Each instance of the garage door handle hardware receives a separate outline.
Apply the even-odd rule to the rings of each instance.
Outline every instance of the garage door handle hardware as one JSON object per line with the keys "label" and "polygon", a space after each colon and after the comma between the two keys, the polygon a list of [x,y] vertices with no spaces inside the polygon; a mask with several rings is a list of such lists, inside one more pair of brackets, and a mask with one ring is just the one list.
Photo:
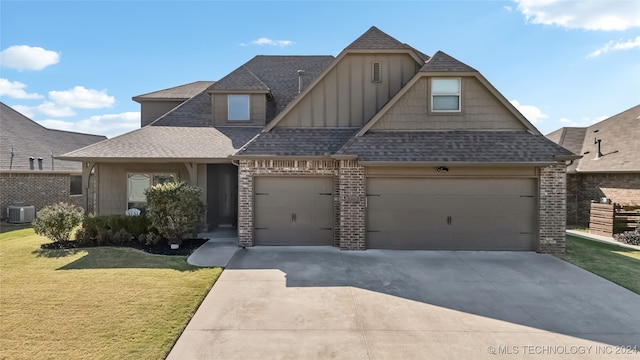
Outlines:
{"label": "garage door handle hardware", "polygon": [[255,195],[268,195],[268,193],[257,193],[256,191]]}
{"label": "garage door handle hardware", "polygon": [[257,227],[254,229],[259,230],[265,230],[270,228],[262,227]]}
{"label": "garage door handle hardware", "polygon": [[329,196],[334,194],[330,193],[319,193],[319,195],[329,195]]}
{"label": "garage door handle hardware", "polygon": [[520,195],[520,197],[528,198],[532,198],[535,196],[531,195]]}
{"label": "garage door handle hardware", "polygon": [[452,216],[448,216],[447,219],[447,224],[450,225],[452,224]]}
{"label": "garage door handle hardware", "polygon": [[519,232],[519,234],[525,234],[530,235],[534,233],[532,232]]}
{"label": "garage door handle hardware", "polygon": [[291,220],[292,222],[296,222],[297,216],[295,213],[292,213],[291,216]]}
{"label": "garage door handle hardware", "polygon": [[380,232],[382,231],[376,230],[367,230],[367,232]]}
{"label": "garage door handle hardware", "polygon": [[324,228],[318,228],[321,230],[332,230],[332,228],[331,227],[328,227]]}

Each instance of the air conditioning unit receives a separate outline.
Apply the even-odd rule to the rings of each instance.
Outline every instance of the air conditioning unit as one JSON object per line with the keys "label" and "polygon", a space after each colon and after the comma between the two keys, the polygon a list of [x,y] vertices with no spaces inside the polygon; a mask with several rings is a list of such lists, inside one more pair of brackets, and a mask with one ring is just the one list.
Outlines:
{"label": "air conditioning unit", "polygon": [[35,207],[33,206],[12,205],[7,207],[7,218],[9,223],[27,223],[32,222],[35,218]]}

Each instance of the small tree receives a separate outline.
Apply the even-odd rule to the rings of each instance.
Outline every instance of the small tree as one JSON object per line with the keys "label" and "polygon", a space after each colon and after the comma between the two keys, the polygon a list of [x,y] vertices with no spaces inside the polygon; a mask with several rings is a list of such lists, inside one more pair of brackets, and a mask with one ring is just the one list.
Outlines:
{"label": "small tree", "polygon": [[151,222],[151,224],[160,234],[168,239],[170,243],[182,244],[182,235],[195,229],[201,220],[204,213],[204,205],[200,199],[202,192],[200,188],[188,184],[184,182],[166,182],[168,183],[154,185],[145,191],[148,205],[146,211],[146,215]]}
{"label": "small tree", "polygon": [[69,240],[71,231],[76,227],[81,224],[84,215],[84,211],[81,207],[66,203],[60,203],[47,206],[37,212],[36,218],[33,222],[34,231],[38,234],[46,237],[54,242]]}

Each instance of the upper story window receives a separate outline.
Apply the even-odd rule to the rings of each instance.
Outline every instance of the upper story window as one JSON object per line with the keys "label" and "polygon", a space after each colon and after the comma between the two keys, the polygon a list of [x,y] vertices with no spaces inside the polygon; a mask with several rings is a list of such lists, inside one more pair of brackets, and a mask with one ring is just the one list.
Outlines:
{"label": "upper story window", "polygon": [[250,95],[228,95],[228,120],[233,121],[246,121],[250,120]]}
{"label": "upper story window", "polygon": [[443,112],[455,112],[460,111],[461,107],[460,100],[460,78],[434,78],[431,82],[431,107],[432,111]]}
{"label": "upper story window", "polygon": [[382,82],[381,73],[381,63],[379,62],[373,62],[372,65],[372,74],[371,81],[375,83],[377,83]]}

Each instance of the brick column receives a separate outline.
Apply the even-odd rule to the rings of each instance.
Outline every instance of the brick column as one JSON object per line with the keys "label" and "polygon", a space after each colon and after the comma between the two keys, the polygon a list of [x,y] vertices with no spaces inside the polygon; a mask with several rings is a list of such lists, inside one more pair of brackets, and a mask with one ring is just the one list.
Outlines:
{"label": "brick column", "polygon": [[557,165],[542,168],[540,173],[539,216],[539,240],[538,251],[545,253],[556,254],[563,254],[565,251],[566,227],[566,167],[564,163],[558,163]]}
{"label": "brick column", "polygon": [[339,176],[340,201],[340,248],[346,250],[363,250],[366,248],[365,241],[365,203],[366,199],[365,186],[365,172],[364,168],[358,165],[357,161],[351,160],[342,160],[340,163]]}
{"label": "brick column", "polygon": [[240,245],[249,247],[254,245],[253,236],[253,177],[254,169],[252,169],[252,162],[249,160],[242,160],[239,162],[238,173],[238,235]]}

